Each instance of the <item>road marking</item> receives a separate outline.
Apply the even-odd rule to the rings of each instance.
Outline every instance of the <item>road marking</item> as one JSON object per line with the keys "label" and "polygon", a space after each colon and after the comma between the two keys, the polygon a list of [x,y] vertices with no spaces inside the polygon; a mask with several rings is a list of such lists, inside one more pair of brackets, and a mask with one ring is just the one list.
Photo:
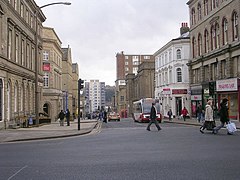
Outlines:
{"label": "road marking", "polygon": [[11,179],[19,173],[24,169],[28,167],[27,165],[23,167],[10,177],[7,179],[10,180]]}

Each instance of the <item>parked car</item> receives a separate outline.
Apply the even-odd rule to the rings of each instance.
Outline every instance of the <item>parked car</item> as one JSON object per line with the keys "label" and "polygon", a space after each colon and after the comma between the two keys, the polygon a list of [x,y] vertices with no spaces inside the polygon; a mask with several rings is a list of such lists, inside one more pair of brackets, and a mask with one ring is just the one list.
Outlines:
{"label": "parked car", "polygon": [[110,112],[108,115],[108,121],[115,120],[116,121],[120,121],[120,115],[118,113],[114,112]]}

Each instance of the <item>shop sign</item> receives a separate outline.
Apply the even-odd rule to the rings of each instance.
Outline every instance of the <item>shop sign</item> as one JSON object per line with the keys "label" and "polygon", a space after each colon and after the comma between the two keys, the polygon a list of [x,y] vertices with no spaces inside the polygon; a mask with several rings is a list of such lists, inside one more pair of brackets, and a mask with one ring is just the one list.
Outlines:
{"label": "shop sign", "polygon": [[170,95],[171,93],[171,89],[169,88],[163,88],[163,92],[162,93],[166,95]]}
{"label": "shop sign", "polygon": [[50,63],[44,63],[43,66],[43,71],[48,71],[49,73],[50,69]]}
{"label": "shop sign", "polygon": [[219,91],[237,91],[238,89],[238,85],[237,87],[238,83],[237,78],[232,78],[234,79],[230,79],[220,80],[216,81],[216,90]]}
{"label": "shop sign", "polygon": [[172,89],[172,94],[187,94],[187,89]]}
{"label": "shop sign", "polygon": [[196,101],[197,99],[198,101],[201,100],[202,100],[202,96],[200,95],[193,95],[191,96],[191,100],[195,101],[194,100]]}

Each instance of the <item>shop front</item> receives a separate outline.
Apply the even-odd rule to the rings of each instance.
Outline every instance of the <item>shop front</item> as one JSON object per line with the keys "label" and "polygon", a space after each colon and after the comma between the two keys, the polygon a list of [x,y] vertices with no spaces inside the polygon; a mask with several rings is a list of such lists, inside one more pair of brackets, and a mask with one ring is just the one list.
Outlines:
{"label": "shop front", "polygon": [[200,105],[202,106],[203,105],[202,102],[202,86],[194,86],[196,87],[191,87],[191,111],[192,117],[197,117],[197,112],[196,114],[197,106]]}
{"label": "shop front", "polygon": [[216,81],[216,89],[218,97],[218,109],[222,99],[227,98],[228,100],[229,114],[229,118],[234,120],[238,120],[239,122],[240,106],[239,108],[240,98],[240,79],[238,78],[233,78],[229,79],[221,80]]}

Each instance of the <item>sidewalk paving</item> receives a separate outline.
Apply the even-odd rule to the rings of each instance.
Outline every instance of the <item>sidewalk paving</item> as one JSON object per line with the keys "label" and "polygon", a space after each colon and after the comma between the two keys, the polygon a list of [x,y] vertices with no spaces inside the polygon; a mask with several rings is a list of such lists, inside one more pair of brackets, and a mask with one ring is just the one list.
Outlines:
{"label": "sidewalk paving", "polygon": [[50,124],[40,125],[42,126],[36,127],[26,128],[12,129],[0,130],[0,143],[8,142],[25,141],[35,140],[46,139],[60,138],[65,137],[76,136],[85,134],[89,133],[98,125],[98,121],[94,119],[95,120],[81,120],[80,123],[80,130],[78,130],[78,123],[76,119],[74,122],[70,122],[70,126],[66,126],[66,121],[64,125],[65,126],[60,126],[59,122],[54,122]]}
{"label": "sidewalk paving", "polygon": [[[196,118],[187,118],[185,122],[183,119],[173,118],[172,119],[170,122],[168,118],[164,118],[163,121],[163,122],[170,123],[184,124],[189,125],[191,125],[200,126],[198,127],[202,126],[203,123],[201,121],[200,124]],[[240,129],[240,122],[237,120],[230,120],[235,123],[237,129]],[[219,119],[216,119],[215,122],[216,122],[216,126],[220,125],[221,123]]]}

